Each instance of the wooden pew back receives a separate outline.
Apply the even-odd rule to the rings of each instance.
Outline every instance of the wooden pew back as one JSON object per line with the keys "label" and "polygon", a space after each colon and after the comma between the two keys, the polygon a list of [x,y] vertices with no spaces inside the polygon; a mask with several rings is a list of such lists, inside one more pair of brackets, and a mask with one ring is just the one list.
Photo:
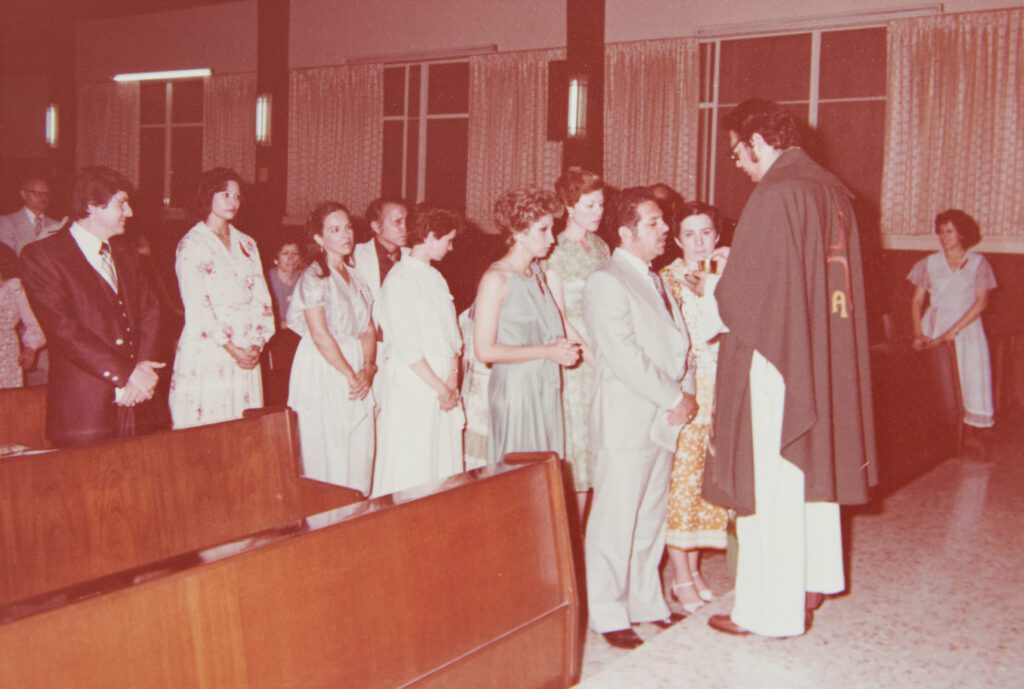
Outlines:
{"label": "wooden pew back", "polygon": [[126,439],[89,447],[62,449],[48,454],[0,459],[0,605],[240,537],[360,499],[356,492],[300,478],[295,413],[283,410],[271,414],[244,420]]}
{"label": "wooden pew back", "polygon": [[8,686],[153,687],[206,686],[236,689],[348,687],[367,689],[378,687],[568,687],[579,674],[579,608],[569,542],[564,494],[557,460],[553,458],[517,468],[500,465],[453,477],[432,493],[413,499],[387,497],[318,515],[295,525],[294,533],[280,533],[231,556],[200,554],[194,559],[211,561],[123,588],[78,592],[85,600],[0,625],[0,659]]}

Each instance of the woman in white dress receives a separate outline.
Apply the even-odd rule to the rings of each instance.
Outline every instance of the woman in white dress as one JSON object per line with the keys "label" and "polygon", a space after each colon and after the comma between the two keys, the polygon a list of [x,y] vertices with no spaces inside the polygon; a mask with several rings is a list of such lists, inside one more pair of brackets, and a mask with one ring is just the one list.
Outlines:
{"label": "woman in white dress", "polygon": [[380,415],[379,449],[372,495],[378,496],[436,481],[463,471],[462,431],[465,421],[458,385],[462,341],[451,294],[445,279],[431,264],[442,259],[451,251],[453,241],[462,224],[461,219],[450,211],[421,205],[414,212],[408,235],[411,250],[389,273],[383,284],[376,312],[382,329],[385,349],[383,390],[388,403],[382,407]]}
{"label": "woman in white dress", "polygon": [[262,348],[275,331],[275,318],[257,247],[253,239],[229,224],[239,211],[241,199],[241,180],[237,174],[225,168],[216,168],[202,173],[196,200],[201,220],[184,235],[177,247],[175,267],[185,313],[185,324],[178,343],[170,389],[169,402],[173,427],[178,429],[241,418],[244,409],[263,406],[259,359]]}
{"label": "woman in white dress", "polygon": [[[994,423],[991,372],[988,344],[980,316],[987,306],[990,291],[996,287],[996,281],[990,265],[983,255],[967,250],[980,241],[980,228],[973,218],[961,210],[951,209],[936,215],[935,228],[942,250],[917,262],[907,278],[915,287],[911,313],[914,333],[913,347],[919,351],[946,341],[955,343],[963,403],[966,443],[983,449],[983,444],[974,429],[992,427]],[[929,301],[927,309],[922,313],[926,294]]]}
{"label": "woman in white dress", "polygon": [[306,223],[314,259],[299,279],[292,294],[287,320],[287,326],[301,336],[291,369],[288,404],[298,414],[303,474],[310,478],[351,488],[366,495],[370,491],[373,467],[374,440],[374,402],[371,390],[375,367],[376,330],[371,317],[372,297],[367,283],[344,262],[354,249],[353,228],[348,209],[340,203],[326,202],[314,209]]}

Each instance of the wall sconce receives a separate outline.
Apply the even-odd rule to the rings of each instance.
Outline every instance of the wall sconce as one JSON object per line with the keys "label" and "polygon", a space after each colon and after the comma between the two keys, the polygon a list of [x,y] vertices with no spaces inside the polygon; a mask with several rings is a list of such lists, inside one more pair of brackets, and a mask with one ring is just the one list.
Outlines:
{"label": "wall sconce", "polygon": [[577,76],[570,78],[568,92],[568,113],[566,134],[568,138],[583,138],[586,134],[587,88],[587,76]]}
{"label": "wall sconce", "polygon": [[171,70],[133,73],[125,73],[114,75],[113,80],[117,82],[146,81],[149,80],[165,80],[207,77],[211,76],[212,70],[208,68],[200,68],[196,69]]}
{"label": "wall sconce", "polygon": [[47,145],[51,148],[57,148],[59,143],[59,123],[58,106],[55,104],[50,104],[46,107],[45,114],[45,140]]}
{"label": "wall sconce", "polygon": [[256,143],[268,147],[271,143],[272,94],[265,93],[257,96],[256,105]]}

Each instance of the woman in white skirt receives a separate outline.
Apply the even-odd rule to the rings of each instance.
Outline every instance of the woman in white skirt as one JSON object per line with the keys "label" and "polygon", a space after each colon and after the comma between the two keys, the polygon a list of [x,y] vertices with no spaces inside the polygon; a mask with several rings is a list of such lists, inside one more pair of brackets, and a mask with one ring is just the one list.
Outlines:
{"label": "woman in white skirt", "polygon": [[[996,281],[990,264],[982,254],[967,250],[980,241],[980,230],[976,221],[962,210],[952,209],[936,215],[935,228],[942,250],[918,261],[907,278],[916,286],[912,303],[913,345],[918,351],[945,341],[955,343],[964,411],[964,420],[967,443],[983,449],[983,444],[974,429],[992,427],[994,423],[992,380],[988,344],[980,316],[987,306],[990,291],[996,287]],[[930,303],[922,314],[926,294]]]}
{"label": "woman in white skirt", "polygon": [[298,413],[303,473],[310,478],[352,488],[366,495],[371,487],[374,446],[374,402],[371,389],[375,368],[376,334],[371,315],[372,300],[368,286],[345,262],[354,247],[353,228],[349,212],[343,204],[326,201],[313,210],[306,225],[314,258],[295,286],[288,312],[287,325],[301,336],[291,370],[288,405]]}

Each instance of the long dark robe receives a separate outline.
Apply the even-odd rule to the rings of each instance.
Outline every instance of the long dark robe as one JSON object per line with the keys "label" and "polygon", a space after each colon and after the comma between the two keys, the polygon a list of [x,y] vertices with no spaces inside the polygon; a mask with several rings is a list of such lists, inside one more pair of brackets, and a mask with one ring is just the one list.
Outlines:
{"label": "long dark robe", "polygon": [[708,452],[703,485],[703,496],[713,504],[734,508],[740,516],[755,513],[755,502],[749,373],[755,349],[778,369],[786,385],[780,454],[805,473],[805,500],[856,504],[866,502],[877,475],[864,291],[858,231],[848,192],[838,179],[815,163],[800,148],[790,148],[779,157],[756,186],[739,220],[728,263],[715,292],[721,318],[730,331],[721,338],[711,443]]}

